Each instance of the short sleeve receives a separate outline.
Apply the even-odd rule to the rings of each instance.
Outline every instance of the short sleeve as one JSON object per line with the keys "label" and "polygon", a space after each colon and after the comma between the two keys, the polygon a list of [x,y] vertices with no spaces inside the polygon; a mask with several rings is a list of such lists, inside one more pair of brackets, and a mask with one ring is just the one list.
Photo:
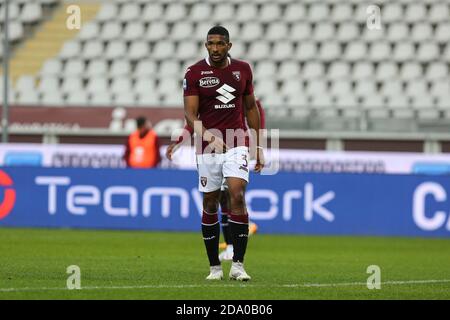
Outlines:
{"label": "short sleeve", "polygon": [[251,95],[254,93],[253,80],[253,74],[250,65],[247,64],[246,66],[247,68],[246,72],[247,76],[246,79],[246,83],[245,88],[243,93],[245,96],[250,95]]}
{"label": "short sleeve", "polygon": [[198,96],[199,94],[198,83],[195,78],[193,71],[189,68],[188,68],[185,74],[185,76],[183,80],[183,88],[184,96]]}

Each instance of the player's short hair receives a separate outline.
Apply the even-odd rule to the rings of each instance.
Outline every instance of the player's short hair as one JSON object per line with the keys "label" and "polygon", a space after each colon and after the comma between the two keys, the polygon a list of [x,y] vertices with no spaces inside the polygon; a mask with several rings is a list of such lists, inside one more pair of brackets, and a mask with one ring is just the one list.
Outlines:
{"label": "player's short hair", "polygon": [[212,35],[223,35],[228,43],[230,38],[228,30],[225,27],[221,26],[214,26],[208,31],[207,36]]}
{"label": "player's short hair", "polygon": [[137,128],[141,128],[146,124],[147,120],[145,117],[141,116],[137,118],[136,121]]}

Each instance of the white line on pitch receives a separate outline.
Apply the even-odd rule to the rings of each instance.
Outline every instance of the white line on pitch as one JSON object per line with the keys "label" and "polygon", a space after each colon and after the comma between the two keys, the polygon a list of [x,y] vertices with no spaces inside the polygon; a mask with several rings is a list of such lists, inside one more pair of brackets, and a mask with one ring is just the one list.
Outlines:
{"label": "white line on pitch", "polygon": [[[362,286],[366,286],[367,282],[349,282],[347,283],[322,283],[286,284],[270,284],[266,285],[250,284],[244,284],[236,285],[230,284],[204,285],[200,284],[172,285],[154,285],[132,286],[90,286],[82,287],[81,290],[116,290],[139,289],[172,289],[201,288],[218,287],[222,288],[231,287],[236,288],[237,286],[244,287],[267,287],[293,288],[328,287]],[[443,279],[439,280],[416,280],[394,281],[389,281],[381,282],[381,285],[401,285],[416,284],[449,283],[450,279]],[[67,288],[61,287],[38,287],[34,288],[30,287],[25,287],[21,288],[0,288],[0,292],[13,292],[36,291],[57,291],[68,290]],[[77,290],[69,290],[73,291]]]}

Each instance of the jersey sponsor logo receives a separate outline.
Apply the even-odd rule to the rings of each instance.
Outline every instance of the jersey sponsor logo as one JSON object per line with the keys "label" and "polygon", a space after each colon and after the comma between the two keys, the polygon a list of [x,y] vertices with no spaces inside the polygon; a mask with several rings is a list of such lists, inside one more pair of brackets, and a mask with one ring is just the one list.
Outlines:
{"label": "jersey sponsor logo", "polygon": [[[225,104],[227,104],[235,98],[236,98],[232,93],[236,91],[234,88],[226,84],[225,84],[215,91],[221,94],[215,98]],[[217,110],[217,105],[216,108]]]}
{"label": "jersey sponsor logo", "polygon": [[204,77],[199,80],[199,85],[204,88],[210,88],[218,85],[219,83],[220,85],[220,80],[216,77]]}
{"label": "jersey sponsor logo", "polygon": [[233,71],[232,73],[236,81],[240,81],[241,78],[240,71]]}
{"label": "jersey sponsor logo", "polygon": [[211,71],[201,71],[201,75],[213,74],[214,72],[210,70]]}

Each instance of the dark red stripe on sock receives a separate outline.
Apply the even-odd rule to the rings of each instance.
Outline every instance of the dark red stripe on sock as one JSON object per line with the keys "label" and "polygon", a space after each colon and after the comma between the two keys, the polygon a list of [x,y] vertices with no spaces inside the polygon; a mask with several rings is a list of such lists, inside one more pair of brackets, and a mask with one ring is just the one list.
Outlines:
{"label": "dark red stripe on sock", "polygon": [[230,212],[229,219],[235,222],[240,223],[248,224],[249,221],[248,216],[247,214],[243,215],[238,215],[231,213]]}
{"label": "dark red stripe on sock", "polygon": [[213,224],[218,222],[218,215],[217,213],[211,214],[209,214],[204,211],[203,210],[202,219],[202,223],[205,224],[209,224],[207,225]]}

